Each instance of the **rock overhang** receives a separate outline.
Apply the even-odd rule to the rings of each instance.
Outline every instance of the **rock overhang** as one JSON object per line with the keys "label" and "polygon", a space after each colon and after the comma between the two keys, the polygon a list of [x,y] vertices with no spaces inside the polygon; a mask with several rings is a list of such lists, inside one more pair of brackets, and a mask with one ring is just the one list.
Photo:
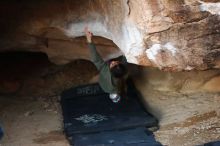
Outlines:
{"label": "rock overhang", "polygon": [[[15,50],[19,48],[30,51],[39,51],[47,53],[51,61],[60,64],[64,64],[78,58],[89,59],[89,55],[86,51],[86,45],[84,41],[78,41],[78,37],[84,36],[84,27],[88,26],[95,36],[98,36],[112,40],[117,46],[112,45],[109,51],[102,51],[105,58],[123,53],[126,57],[128,62],[140,65],[157,67],[163,70],[171,71],[194,70],[192,69],[203,70],[213,68],[219,68],[219,62],[218,60],[220,43],[220,30],[219,1],[208,1],[196,0],[198,1],[184,0],[173,1],[167,0],[116,0],[110,1],[106,0],[58,1],[60,0],[52,1],[30,1],[24,0],[19,3],[17,1],[1,2],[1,11],[2,19],[5,18],[0,24],[2,31],[0,45],[2,51],[9,50]],[[105,45],[102,45],[100,50],[106,50]]]}

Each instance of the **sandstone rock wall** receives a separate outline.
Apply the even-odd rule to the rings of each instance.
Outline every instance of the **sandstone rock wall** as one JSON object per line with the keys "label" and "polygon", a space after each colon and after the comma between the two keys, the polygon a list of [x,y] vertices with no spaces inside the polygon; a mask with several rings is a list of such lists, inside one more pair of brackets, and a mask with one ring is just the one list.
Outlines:
{"label": "sandstone rock wall", "polygon": [[130,63],[156,67],[162,70],[172,71],[193,70],[204,70],[210,68],[219,68],[220,24],[220,0],[110,0],[83,0],[79,1],[75,0],[66,0],[62,1],[56,0],[52,1],[48,0],[44,1],[28,0],[24,0],[18,3],[17,1],[5,1],[0,1],[0,13],[1,17],[0,28],[1,32],[0,37],[0,51],[11,50],[18,50],[39,51],[47,53],[50,59],[57,64],[65,64],[77,58],[89,58],[85,48],[85,42],[78,41],[76,38],[84,35],[83,30],[85,26],[89,26],[94,35],[110,39],[117,45],[109,48],[103,45],[101,50],[111,49],[102,55],[107,59],[111,56],[117,56],[117,53],[124,53]]}
{"label": "sandstone rock wall", "polygon": [[158,70],[160,69],[148,68],[140,68],[138,74],[134,75],[134,78],[136,82],[136,84],[140,91],[143,92],[146,90],[150,89],[161,92],[163,92],[184,93],[182,94],[188,93],[211,92],[215,93],[216,92],[220,92],[220,71],[216,69],[216,70],[199,71],[171,72],[165,72]]}
{"label": "sandstone rock wall", "polygon": [[220,74],[219,70],[198,71],[172,72],[164,72],[154,68],[145,68],[139,67],[139,72],[136,73],[135,80],[136,86],[140,92],[142,96],[142,101],[147,109],[151,113],[158,118],[160,127],[158,131],[154,133],[158,141],[159,141],[164,145],[174,146],[179,145],[191,146],[194,145],[202,145],[205,143],[212,141],[218,141],[220,137],[219,133],[220,117],[220,106],[219,104],[220,98],[219,94],[220,90]]}

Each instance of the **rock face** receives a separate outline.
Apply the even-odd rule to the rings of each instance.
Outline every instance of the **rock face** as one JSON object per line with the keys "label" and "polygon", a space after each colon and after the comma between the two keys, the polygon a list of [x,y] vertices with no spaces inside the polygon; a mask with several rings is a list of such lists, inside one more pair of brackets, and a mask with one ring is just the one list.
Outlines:
{"label": "rock face", "polygon": [[220,90],[220,84],[219,70],[196,71],[184,72],[164,72],[154,68],[150,68],[138,67],[141,69],[137,74],[135,78],[136,87],[138,88],[140,93],[142,96],[142,100],[145,106],[148,110],[150,112],[158,118],[160,127],[158,131],[154,133],[158,141],[162,142],[162,145],[174,146],[185,145],[183,146],[202,145],[208,142],[214,141],[218,141],[220,138],[220,132],[218,127],[220,126],[220,106],[219,104],[220,98],[219,94]]}
{"label": "rock face", "polygon": [[11,0],[10,2],[5,0],[0,2],[0,11],[1,16],[0,27],[1,32],[0,37],[0,51],[24,50],[45,52],[49,56],[50,60],[58,64],[64,64],[78,58],[88,59],[89,57],[86,47],[85,41],[80,37],[84,35],[83,30],[85,26],[88,26],[95,36],[103,37],[112,40],[117,46],[113,45],[108,41],[97,41],[99,42],[103,56],[107,59],[121,52],[125,54],[129,62],[142,65],[157,67],[162,70],[175,71],[199,69],[197,70],[204,70],[210,68],[220,68],[220,62],[219,52],[220,42],[220,0],[111,0],[113,1],[105,0],[66,0],[62,1],[58,0],[45,0],[25,0],[19,1]]}

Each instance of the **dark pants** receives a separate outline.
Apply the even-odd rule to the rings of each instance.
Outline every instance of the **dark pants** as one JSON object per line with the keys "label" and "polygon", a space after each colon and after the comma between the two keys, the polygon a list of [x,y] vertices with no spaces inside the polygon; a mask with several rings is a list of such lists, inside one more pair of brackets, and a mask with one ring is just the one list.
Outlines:
{"label": "dark pants", "polygon": [[4,134],[3,135],[3,130],[0,126],[0,140],[1,140]]}

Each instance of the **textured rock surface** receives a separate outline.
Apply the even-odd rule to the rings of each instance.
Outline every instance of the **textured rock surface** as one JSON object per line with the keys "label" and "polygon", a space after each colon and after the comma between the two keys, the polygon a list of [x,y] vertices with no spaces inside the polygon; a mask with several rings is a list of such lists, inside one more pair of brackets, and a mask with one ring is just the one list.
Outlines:
{"label": "textured rock surface", "polygon": [[164,145],[173,146],[182,145],[186,146],[199,145],[212,141],[216,141],[220,139],[220,107],[219,103],[220,99],[219,92],[220,92],[219,79],[219,70],[200,71],[182,72],[172,73],[168,72],[166,73],[161,71],[157,69],[152,69],[142,68],[138,74],[135,81],[136,85],[143,97],[143,102],[148,110],[159,119],[160,128],[155,134],[158,140]]}
{"label": "textured rock surface", "polygon": [[0,13],[1,17],[0,28],[1,32],[0,37],[0,51],[11,50],[19,50],[39,51],[47,53],[51,61],[61,65],[77,58],[89,59],[85,43],[81,38],[76,38],[83,35],[83,28],[88,25],[94,35],[104,37],[112,40],[118,46],[116,47],[104,42],[99,45],[103,51],[103,55],[106,59],[116,55],[120,52],[117,48],[118,47],[126,56],[129,62],[142,65],[158,67],[163,70],[174,71],[189,70],[196,69],[203,70],[209,68],[219,68],[220,64],[219,54],[220,30],[220,14],[220,0],[111,0],[86,0],[76,1],[66,0],[62,1],[56,0],[52,1],[48,0],[46,1],[24,0],[20,1],[1,1],[0,8]]}

